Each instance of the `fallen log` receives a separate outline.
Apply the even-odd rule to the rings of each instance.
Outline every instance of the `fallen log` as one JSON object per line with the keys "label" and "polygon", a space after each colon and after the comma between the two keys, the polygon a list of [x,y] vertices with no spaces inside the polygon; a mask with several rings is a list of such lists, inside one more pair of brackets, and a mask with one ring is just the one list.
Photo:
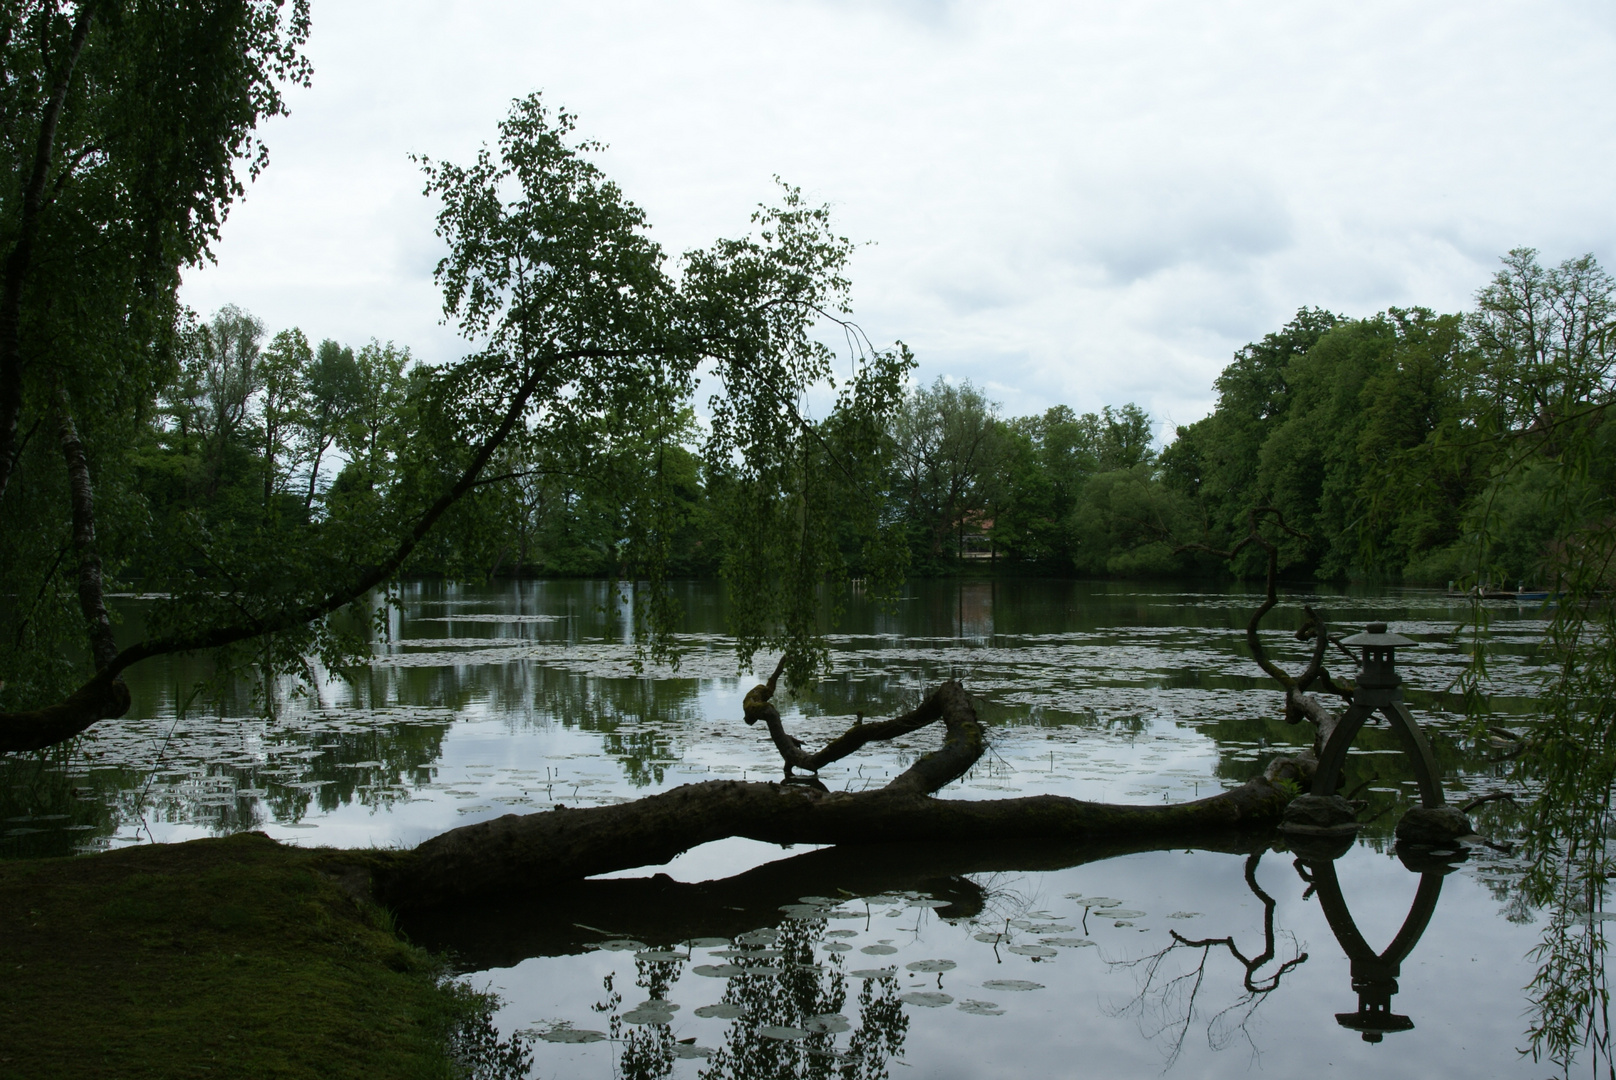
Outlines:
{"label": "fallen log", "polygon": [[[996,840],[1115,841],[1122,838],[1181,837],[1275,824],[1312,767],[1307,757],[1275,761],[1266,774],[1230,791],[1192,802],[1164,805],[1115,805],[1049,795],[990,801],[941,800],[932,794],[967,772],[985,750],[985,733],[967,692],[956,680],[940,685],[911,713],[875,724],[858,724],[818,754],[806,754],[787,733],[770,701],[780,671],[746,696],[747,721],[764,720],[785,763],[787,777],[780,783],[713,781],[684,786],[624,804],[506,816],[447,831],[404,854],[376,862],[370,887],[378,899],[398,909],[421,909],[476,900],[534,898],[556,884],[632,867],[660,864],[699,844],[735,836],[779,844],[962,843]],[[794,766],[815,770],[873,740],[908,733],[939,720],[945,728],[942,748],[921,758],[883,788],[864,792],[834,792],[790,774]]]}

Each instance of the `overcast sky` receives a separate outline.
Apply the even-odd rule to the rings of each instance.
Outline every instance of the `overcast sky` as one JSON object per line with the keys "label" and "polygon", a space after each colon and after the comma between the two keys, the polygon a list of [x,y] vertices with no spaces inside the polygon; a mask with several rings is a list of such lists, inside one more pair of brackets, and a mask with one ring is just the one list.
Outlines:
{"label": "overcast sky", "polygon": [[440,320],[433,213],[410,153],[466,161],[518,96],[537,90],[579,116],[579,134],[610,144],[599,163],[646,212],[670,253],[743,232],[755,203],[772,199],[776,173],[835,210],[837,229],[862,243],[853,268],[855,316],[877,343],[903,339],[918,353],[920,378],[971,379],[1013,416],[1063,402],[1085,411],[1136,400],[1162,423],[1193,421],[1213,406],[1212,381],[1240,345],[1280,326],[1303,304],[1364,316],[1397,304],[1461,310],[1511,246],[1537,246],[1549,262],[1591,251],[1609,266],[1616,241],[1616,7],[1602,1],[1253,3],[1159,0],[1102,3],[950,0],[546,0],[314,0],[313,88],[290,94],[291,116],[267,126],[272,165],[228,220],[215,265],[188,274],[183,297],[202,313],[236,302],[276,329],[297,324],[314,340],[393,340],[434,361],[469,351]]}

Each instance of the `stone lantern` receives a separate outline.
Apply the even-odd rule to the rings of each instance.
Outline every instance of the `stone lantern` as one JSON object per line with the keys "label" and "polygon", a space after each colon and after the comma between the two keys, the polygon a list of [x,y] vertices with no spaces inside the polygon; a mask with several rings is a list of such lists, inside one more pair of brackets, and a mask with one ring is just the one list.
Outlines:
{"label": "stone lantern", "polygon": [[[1416,824],[1435,811],[1443,818],[1463,816],[1447,809],[1432,752],[1426,738],[1403,700],[1395,662],[1397,649],[1416,645],[1412,639],[1389,631],[1385,623],[1370,623],[1363,632],[1344,639],[1342,645],[1361,647],[1360,665],[1350,704],[1323,742],[1311,792],[1292,800],[1286,809],[1281,829],[1299,836],[1350,836],[1358,829],[1353,807],[1338,795],[1347,754],[1361,727],[1377,713],[1385,718],[1396,733],[1410,761],[1419,789],[1422,806],[1410,812]],[[1460,822],[1439,824],[1438,832],[1451,832]]]}
{"label": "stone lantern", "polygon": [[1400,685],[1401,680],[1395,670],[1395,650],[1399,647],[1415,646],[1417,642],[1402,635],[1389,632],[1386,623],[1371,623],[1366,626],[1365,631],[1342,640],[1343,646],[1359,646],[1363,649],[1357,684],[1362,689],[1392,689]]}

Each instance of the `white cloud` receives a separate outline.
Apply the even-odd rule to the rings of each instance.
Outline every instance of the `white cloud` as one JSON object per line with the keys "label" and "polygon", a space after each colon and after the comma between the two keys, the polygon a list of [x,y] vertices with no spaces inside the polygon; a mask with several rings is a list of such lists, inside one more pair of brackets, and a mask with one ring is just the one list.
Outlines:
{"label": "white cloud", "polygon": [[1507,248],[1531,243],[1553,260],[1591,250],[1610,261],[1616,222],[1607,179],[1616,147],[1616,21],[1605,4],[1492,2],[1271,4],[1138,0],[1134,4],[819,0],[547,3],[315,0],[314,89],[292,94],[293,116],[268,130],[273,165],[228,222],[216,265],[188,276],[185,297],[203,311],[235,301],[277,326],[299,324],[313,337],[394,339],[433,359],[464,351],[440,315],[430,273],[439,251],[412,152],[463,160],[489,138],[512,98],[536,89],[578,114],[580,133],[610,143],[601,163],[649,213],[656,237],[673,253],[739,231],[778,173],[836,208],[840,230],[863,242],[853,274],[859,321],[877,341],[902,338],[918,351],[923,382],[941,373],[987,386],[1011,415],[1065,402],[1083,410],[1132,399],[1182,424],[1211,407],[1211,381],[1239,345],[1277,327],[1304,304],[1364,315],[1393,304],[1462,308]]}

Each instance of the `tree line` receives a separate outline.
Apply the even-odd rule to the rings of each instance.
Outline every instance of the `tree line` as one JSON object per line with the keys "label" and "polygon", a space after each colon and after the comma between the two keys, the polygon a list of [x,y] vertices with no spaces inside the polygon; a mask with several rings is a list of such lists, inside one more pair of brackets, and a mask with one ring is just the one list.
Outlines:
{"label": "tree line", "polygon": [[[1552,439],[1520,462],[1514,436],[1551,429],[1595,406],[1611,374],[1613,282],[1591,256],[1544,268],[1532,250],[1513,251],[1467,313],[1395,308],[1361,319],[1305,307],[1288,324],[1241,349],[1216,380],[1217,408],[1159,446],[1153,418],[1133,402],[1081,415],[1067,405],[1008,419],[970,382],[910,386],[884,420],[856,477],[833,452],[821,464],[840,484],[859,484],[878,509],[860,528],[845,522],[834,540],[855,572],[862,572],[871,528],[887,530],[885,556],[913,576],[995,568],[1014,573],[1141,577],[1227,575],[1232,568],[1217,555],[1244,536],[1252,507],[1271,506],[1284,516],[1283,566],[1295,578],[1537,586],[1546,582],[1559,523],[1536,504],[1558,443]],[[398,480],[398,463],[407,459],[425,369],[389,342],[352,348],[327,339],[315,350],[295,327],[267,338],[263,324],[234,307],[182,333],[183,360],[144,430],[137,486],[156,514],[198,513],[219,530],[245,518],[313,520]],[[500,476],[416,567],[421,572],[460,575],[619,576],[629,572],[648,444],[629,431],[603,447],[531,446],[504,462]],[[667,574],[713,576],[724,566],[727,462],[705,451],[703,426],[687,405],[659,432],[660,484],[671,500]],[[1602,432],[1598,413],[1579,422]]]}

